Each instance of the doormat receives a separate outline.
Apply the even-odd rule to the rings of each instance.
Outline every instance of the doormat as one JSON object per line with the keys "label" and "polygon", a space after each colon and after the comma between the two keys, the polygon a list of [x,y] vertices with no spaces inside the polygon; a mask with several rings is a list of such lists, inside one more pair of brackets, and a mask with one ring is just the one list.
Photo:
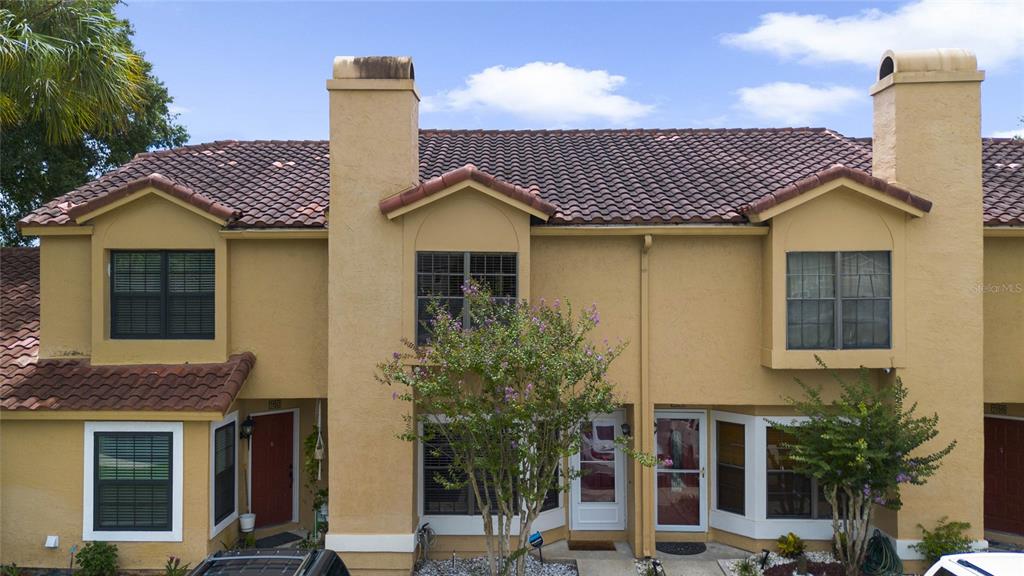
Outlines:
{"label": "doormat", "polygon": [[264,549],[269,548],[276,548],[302,539],[302,537],[297,534],[290,532],[285,532],[272,535],[260,539],[255,542],[255,547]]}
{"label": "doormat", "polygon": [[702,553],[707,550],[706,544],[695,542],[656,542],[656,550],[667,554],[680,555],[693,555]]}
{"label": "doormat", "polygon": [[568,546],[569,550],[580,551],[615,551],[616,549],[613,541],[588,541],[568,540]]}

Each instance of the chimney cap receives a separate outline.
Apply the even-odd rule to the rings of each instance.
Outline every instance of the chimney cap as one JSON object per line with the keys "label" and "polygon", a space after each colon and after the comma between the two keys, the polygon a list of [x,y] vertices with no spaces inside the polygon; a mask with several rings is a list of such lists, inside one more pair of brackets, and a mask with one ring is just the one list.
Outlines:
{"label": "chimney cap", "polygon": [[879,80],[897,73],[920,72],[974,72],[978,71],[976,55],[969,50],[959,49],[932,49],[916,51],[899,51],[887,50],[883,55],[879,68]]}
{"label": "chimney cap", "polygon": [[412,58],[407,56],[365,56],[361,57],[349,56],[339,56],[334,59],[333,68],[333,78],[338,79],[381,79],[414,80],[415,76]]}

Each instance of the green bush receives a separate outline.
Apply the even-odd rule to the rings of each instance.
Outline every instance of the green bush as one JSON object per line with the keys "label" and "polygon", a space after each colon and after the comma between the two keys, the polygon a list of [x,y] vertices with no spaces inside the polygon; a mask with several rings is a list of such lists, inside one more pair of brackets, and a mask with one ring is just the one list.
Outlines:
{"label": "green bush", "polygon": [[970,523],[957,521],[947,522],[947,517],[943,517],[938,522],[934,530],[930,531],[920,524],[917,525],[922,531],[923,535],[921,543],[912,545],[912,548],[921,553],[932,564],[945,555],[967,552],[971,551],[971,539],[963,533],[971,527]]}
{"label": "green bush", "polygon": [[186,576],[188,573],[190,568],[190,564],[182,564],[180,558],[174,556],[170,556],[165,565],[165,576]]}
{"label": "green bush", "polygon": [[738,561],[732,566],[737,576],[759,576],[759,572],[756,563],[749,558],[745,558]]}
{"label": "green bush", "polygon": [[23,571],[14,563],[8,564],[0,565],[0,575],[5,576],[21,576]]}
{"label": "green bush", "polygon": [[86,544],[75,556],[75,561],[78,567],[77,576],[116,576],[117,572],[118,558],[117,546],[99,541],[94,541]]}
{"label": "green bush", "polygon": [[794,559],[799,557],[806,551],[806,544],[800,537],[791,532],[787,534],[780,536],[777,541],[778,549],[778,553],[785,558]]}

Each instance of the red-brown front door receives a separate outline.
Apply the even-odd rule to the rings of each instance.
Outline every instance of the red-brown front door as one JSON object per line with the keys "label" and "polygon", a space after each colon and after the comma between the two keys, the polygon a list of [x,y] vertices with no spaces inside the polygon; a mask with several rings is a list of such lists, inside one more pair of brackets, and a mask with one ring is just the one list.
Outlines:
{"label": "red-brown front door", "polygon": [[1024,535],[1024,421],[1001,418],[985,417],[984,510],[984,529]]}
{"label": "red-brown front door", "polygon": [[255,416],[251,442],[252,458],[252,510],[256,515],[256,527],[270,526],[290,522],[293,517],[293,498],[294,454],[293,450],[294,436],[294,417],[292,412],[279,413]]}

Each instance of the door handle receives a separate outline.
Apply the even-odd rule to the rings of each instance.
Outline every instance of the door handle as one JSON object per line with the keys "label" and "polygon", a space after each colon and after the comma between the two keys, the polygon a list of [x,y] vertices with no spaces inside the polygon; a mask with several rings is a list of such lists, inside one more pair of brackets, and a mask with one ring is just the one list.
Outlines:
{"label": "door handle", "polygon": [[701,467],[700,472],[700,477],[703,478],[705,477],[705,468],[703,467]]}

